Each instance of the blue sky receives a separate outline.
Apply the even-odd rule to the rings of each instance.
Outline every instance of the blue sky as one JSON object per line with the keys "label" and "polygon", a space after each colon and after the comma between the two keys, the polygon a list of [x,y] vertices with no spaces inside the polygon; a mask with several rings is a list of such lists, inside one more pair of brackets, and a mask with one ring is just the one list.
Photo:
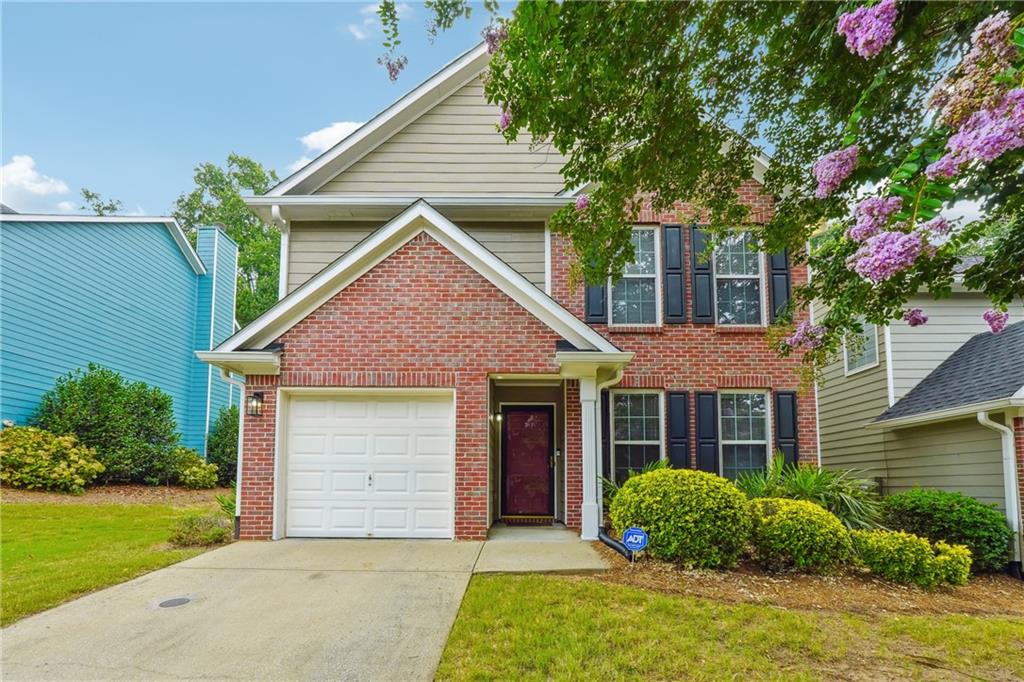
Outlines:
{"label": "blue sky", "polygon": [[315,155],[355,123],[367,120],[456,56],[476,44],[489,16],[480,5],[471,17],[429,44],[425,27],[427,12],[420,3],[401,4],[403,50],[410,64],[394,84],[375,60],[383,51],[373,5],[362,3],[5,3],[0,4],[1,88],[2,202],[22,212],[80,212],[79,188],[86,187],[124,202],[126,213],[168,214],[177,196],[192,187],[192,167],[205,160],[222,164],[230,152],[248,155],[286,177],[297,160]]}

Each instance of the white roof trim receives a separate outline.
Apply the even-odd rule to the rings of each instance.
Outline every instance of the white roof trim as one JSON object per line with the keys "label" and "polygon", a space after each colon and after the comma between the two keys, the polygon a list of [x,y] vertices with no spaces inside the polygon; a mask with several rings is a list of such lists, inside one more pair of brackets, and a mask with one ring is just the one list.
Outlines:
{"label": "white roof trim", "polygon": [[421,232],[425,232],[458,257],[542,322],[578,348],[616,353],[620,350],[581,320],[573,315],[467,234],[424,200],[419,200],[237,333],[223,342],[215,351],[226,352],[262,347],[272,342],[295,324],[318,308]]}
{"label": "white roof trim", "polygon": [[195,351],[196,356],[202,361],[238,375],[278,375],[280,371],[280,351],[239,351],[231,352],[209,351]]}
{"label": "white roof trim", "polygon": [[266,196],[279,197],[289,193],[310,194],[413,120],[426,110],[440,101],[456,88],[463,85],[482,71],[490,59],[485,44],[481,43],[449,63],[429,78],[302,168],[286,178],[268,192]]}
{"label": "white roof trim", "polygon": [[102,216],[92,215],[86,216],[64,215],[18,214],[1,214],[0,222],[33,222],[66,223],[131,224],[163,224],[167,229],[189,263],[197,274],[206,274],[206,268],[175,219],[170,217],[136,216]]}
{"label": "white roof trim", "polygon": [[1014,396],[1013,397],[967,404],[941,410],[932,411],[901,417],[877,421],[868,422],[864,427],[872,429],[895,429],[975,416],[978,411],[995,411],[1017,407],[1024,407],[1024,398]]}
{"label": "white roof trim", "polygon": [[330,206],[401,206],[406,207],[421,199],[426,199],[433,207],[464,206],[522,206],[559,207],[572,203],[571,197],[550,195],[521,195],[517,196],[497,195],[434,196],[424,197],[417,195],[383,195],[303,195],[274,197],[269,195],[255,196],[242,196],[243,201],[250,207],[272,206],[277,205],[282,207],[319,205]]}

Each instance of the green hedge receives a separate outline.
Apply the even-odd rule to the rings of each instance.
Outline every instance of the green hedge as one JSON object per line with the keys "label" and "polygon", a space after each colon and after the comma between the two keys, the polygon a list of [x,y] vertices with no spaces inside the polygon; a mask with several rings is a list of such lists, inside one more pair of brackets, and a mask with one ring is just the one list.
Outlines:
{"label": "green hedge", "polygon": [[649,534],[650,542],[647,551],[656,558],[678,562],[687,567],[721,568],[734,566],[746,544],[750,527],[749,504],[745,496],[726,479],[705,472],[683,469],[662,469],[631,477],[622,485],[610,505],[609,514],[615,531],[620,534],[630,526],[642,527]]}
{"label": "green hedge", "polygon": [[103,464],[96,458],[95,451],[79,442],[73,435],[60,436],[39,428],[11,426],[0,431],[0,481],[12,487],[67,492],[78,494],[104,470]]}
{"label": "green hedge", "polygon": [[218,466],[218,483],[223,486],[230,486],[235,480],[237,468],[237,451],[239,428],[239,409],[237,405],[221,409],[210,431],[207,443],[207,461]]}
{"label": "green hedge", "polygon": [[848,531],[836,516],[818,505],[808,501],[777,498],[763,498],[752,501],[753,523],[751,541],[756,559],[769,570],[795,570],[819,573],[833,571],[851,558],[852,548]]}
{"label": "green hedge", "polygon": [[932,588],[939,585],[964,585],[970,576],[971,557],[970,550],[963,546],[938,542],[933,546],[927,539],[902,531],[889,531],[879,530],[867,531],[853,530],[851,536],[855,552],[859,560],[874,573],[893,582],[917,585],[924,588]]}

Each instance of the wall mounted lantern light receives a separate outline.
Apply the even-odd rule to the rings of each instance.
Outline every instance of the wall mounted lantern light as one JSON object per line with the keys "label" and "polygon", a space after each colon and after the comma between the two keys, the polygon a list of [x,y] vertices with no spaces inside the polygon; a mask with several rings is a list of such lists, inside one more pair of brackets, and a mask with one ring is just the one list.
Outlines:
{"label": "wall mounted lantern light", "polygon": [[261,392],[254,392],[247,398],[246,409],[246,414],[249,416],[260,416],[263,410],[264,394]]}

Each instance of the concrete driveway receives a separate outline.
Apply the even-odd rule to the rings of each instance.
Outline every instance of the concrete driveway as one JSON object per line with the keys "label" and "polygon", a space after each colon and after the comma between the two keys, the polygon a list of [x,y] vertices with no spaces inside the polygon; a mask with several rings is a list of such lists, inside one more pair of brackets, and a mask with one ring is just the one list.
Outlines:
{"label": "concrete driveway", "polygon": [[[304,679],[359,680],[431,680],[483,543],[438,541],[285,540],[271,543],[237,543],[82,598],[14,624],[2,632],[2,674],[5,681],[28,679],[63,680],[117,679],[291,680]],[[166,609],[158,604],[182,596],[190,602]]]}

